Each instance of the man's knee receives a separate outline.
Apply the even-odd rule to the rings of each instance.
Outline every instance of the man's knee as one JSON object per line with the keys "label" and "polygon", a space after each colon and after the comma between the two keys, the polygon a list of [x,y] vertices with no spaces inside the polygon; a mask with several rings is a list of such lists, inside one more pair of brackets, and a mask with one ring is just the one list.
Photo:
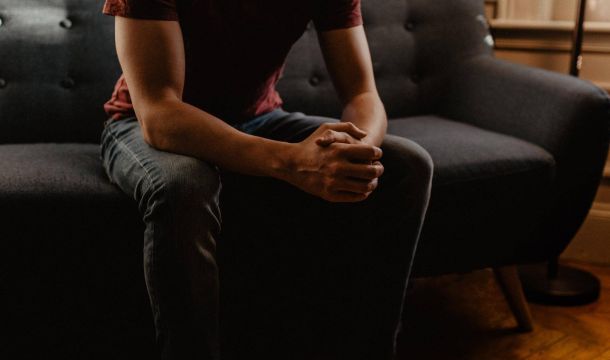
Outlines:
{"label": "man's knee", "polygon": [[391,171],[396,172],[400,178],[409,178],[412,182],[416,182],[425,187],[430,187],[434,169],[433,160],[427,151],[422,147],[411,140],[393,135],[386,135],[381,147],[384,152],[381,162],[388,166],[392,167]]}
{"label": "man's knee", "polygon": [[215,166],[201,160],[195,158],[178,155],[165,164],[162,179],[166,196],[177,201],[198,201],[206,203],[217,202],[221,188],[219,172]]}
{"label": "man's knee", "polygon": [[212,223],[219,226],[220,216],[218,203],[221,186],[219,172],[215,166],[201,160],[191,157],[175,154],[168,155],[157,161],[156,165],[151,171],[150,177],[152,178],[151,184],[142,198],[142,205],[146,208],[145,212],[161,212],[164,217],[170,216],[174,218],[199,217],[199,221],[205,221],[207,216]]}

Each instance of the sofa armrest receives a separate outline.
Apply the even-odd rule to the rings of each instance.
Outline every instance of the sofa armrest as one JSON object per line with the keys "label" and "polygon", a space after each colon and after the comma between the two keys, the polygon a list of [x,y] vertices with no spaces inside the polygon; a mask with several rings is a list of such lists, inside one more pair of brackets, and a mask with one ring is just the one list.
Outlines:
{"label": "sofa armrest", "polygon": [[595,144],[599,147],[607,144],[610,131],[610,101],[608,95],[602,90],[590,83],[573,77],[535,68],[523,66],[486,56],[482,56],[460,65],[451,76],[442,108],[443,115],[455,120],[475,125],[482,128],[517,137],[536,144],[544,148],[557,158],[574,155],[573,148]]}
{"label": "sofa armrest", "polygon": [[565,248],[584,220],[590,208],[599,184],[607,156],[610,127],[610,100],[606,92],[586,81],[548,71],[510,63],[487,56],[480,56],[459,65],[453,71],[442,96],[440,110],[443,116],[493,131],[516,137],[541,146],[554,156],[556,163],[556,179],[553,188],[546,228],[540,235],[546,239],[553,255],[557,255]]}

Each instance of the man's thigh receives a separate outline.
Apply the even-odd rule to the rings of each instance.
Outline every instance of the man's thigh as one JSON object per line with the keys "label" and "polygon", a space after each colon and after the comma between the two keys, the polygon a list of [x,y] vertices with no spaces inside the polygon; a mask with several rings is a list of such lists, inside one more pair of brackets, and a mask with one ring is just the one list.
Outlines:
{"label": "man's thigh", "polygon": [[146,208],[152,206],[152,194],[165,194],[170,197],[175,193],[191,193],[206,198],[201,200],[216,202],[220,191],[219,172],[217,166],[193,157],[155,149],[145,142],[136,117],[113,122],[107,125],[102,132],[101,139],[100,155],[106,172],[110,181],[116,184],[128,195],[137,201],[142,214],[146,213]]}
{"label": "man's thigh", "polygon": [[271,113],[263,116],[265,120],[261,121],[254,120],[252,124],[246,124],[240,129],[253,135],[280,141],[295,143],[304,140],[320,126],[324,123],[337,122],[340,120],[328,117],[307,115],[300,112],[289,112],[279,109]]}

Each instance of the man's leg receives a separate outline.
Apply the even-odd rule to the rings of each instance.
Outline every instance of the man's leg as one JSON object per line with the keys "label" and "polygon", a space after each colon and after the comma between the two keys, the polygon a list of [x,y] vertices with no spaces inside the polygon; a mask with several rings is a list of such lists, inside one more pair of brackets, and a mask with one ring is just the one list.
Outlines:
{"label": "man's leg", "polygon": [[131,118],[108,124],[102,133],[101,146],[101,158],[109,179],[137,202],[145,224],[144,243],[144,264],[145,278],[153,312],[158,342],[163,359],[218,359],[218,274],[215,256],[216,240],[220,230],[220,213],[218,201],[221,185],[218,171],[215,166],[194,158],[156,150],[144,142],[138,120]]}
{"label": "man's leg", "polygon": [[[249,334],[259,326],[276,330],[251,344],[240,343],[254,352],[266,352],[270,358],[313,359],[389,359],[393,357],[406,286],[429,198],[433,168],[431,158],[424,149],[410,140],[388,135],[382,145],[385,170],[374,193],[365,201],[358,203],[331,203],[305,193],[278,180],[247,177],[227,173],[223,175],[231,194],[226,195],[232,208],[226,212],[230,223],[249,210],[256,223],[246,225],[248,235],[257,239],[255,244],[243,243],[243,232],[235,226],[225,229],[236,238],[245,254],[255,254],[265,260],[252,259],[247,256],[239,260],[240,264],[255,262],[248,270],[232,279],[238,281],[251,275],[250,282],[257,284],[249,290],[253,304],[247,311],[259,313]],[[311,134],[320,124],[338,120],[277,111],[254,124],[245,124],[241,129],[257,136],[298,143]],[[267,269],[264,262],[273,263]]]}

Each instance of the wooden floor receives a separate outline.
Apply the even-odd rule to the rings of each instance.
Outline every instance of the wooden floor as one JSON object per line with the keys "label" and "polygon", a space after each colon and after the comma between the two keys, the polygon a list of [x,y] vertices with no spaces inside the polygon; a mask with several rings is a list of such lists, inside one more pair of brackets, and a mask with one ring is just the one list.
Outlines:
{"label": "wooden floor", "polygon": [[399,339],[399,360],[455,360],[510,360],[514,359],[545,360],[567,359],[572,360],[603,359],[610,360],[610,267],[597,267],[575,263],[571,264],[591,271],[602,279],[602,296],[598,303],[580,307],[552,307],[530,304],[536,328],[530,333],[520,333],[515,330],[515,323],[490,270],[480,271],[464,275],[453,275],[436,278],[414,280],[414,287],[409,292],[405,316],[404,329]]}

